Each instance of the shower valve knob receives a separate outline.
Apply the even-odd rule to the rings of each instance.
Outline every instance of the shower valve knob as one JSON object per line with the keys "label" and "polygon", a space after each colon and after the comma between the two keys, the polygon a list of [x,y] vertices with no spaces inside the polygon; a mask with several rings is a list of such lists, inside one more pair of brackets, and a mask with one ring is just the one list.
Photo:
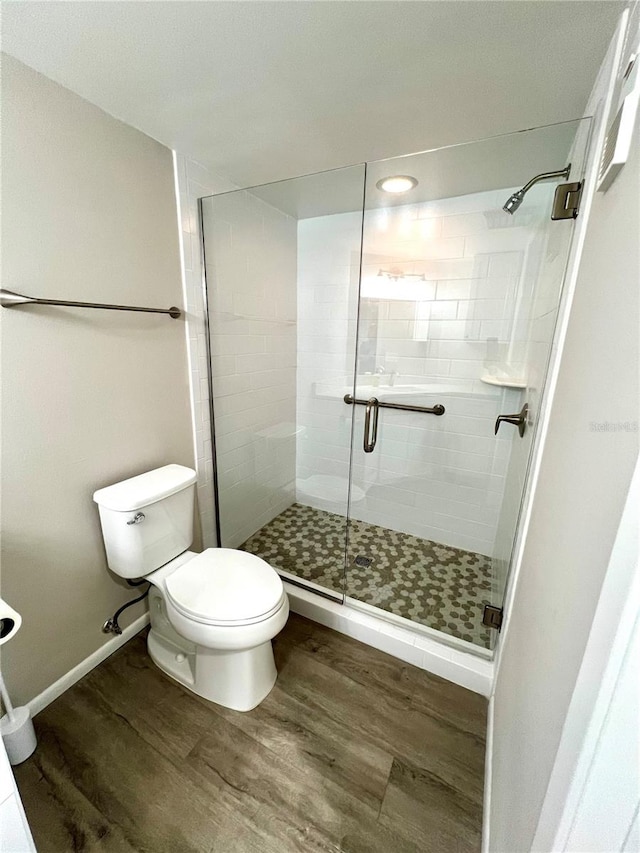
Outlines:
{"label": "shower valve knob", "polygon": [[520,437],[524,436],[527,423],[528,408],[528,404],[525,403],[519,413],[498,416],[498,417],[495,423],[495,434],[497,434],[502,423],[509,423],[518,427]]}

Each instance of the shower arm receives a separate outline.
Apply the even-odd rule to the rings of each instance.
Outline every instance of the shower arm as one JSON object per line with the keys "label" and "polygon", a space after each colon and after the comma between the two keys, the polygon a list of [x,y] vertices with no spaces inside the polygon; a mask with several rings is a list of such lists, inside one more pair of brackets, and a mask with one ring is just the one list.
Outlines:
{"label": "shower arm", "polygon": [[534,177],[519,190],[519,194],[525,194],[535,184],[541,181],[557,178],[568,178],[571,170],[571,162],[563,169],[539,174]]}

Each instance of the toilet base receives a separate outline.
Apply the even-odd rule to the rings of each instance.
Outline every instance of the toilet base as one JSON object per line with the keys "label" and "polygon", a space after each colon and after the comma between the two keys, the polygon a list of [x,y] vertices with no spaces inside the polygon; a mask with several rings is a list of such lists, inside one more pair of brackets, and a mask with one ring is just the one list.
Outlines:
{"label": "toilet base", "polygon": [[200,696],[219,705],[242,712],[250,711],[262,702],[274,687],[277,675],[271,640],[250,649],[234,650],[216,650],[194,645],[187,641],[179,646],[152,629],[146,639],[150,656],[158,668],[188,689]]}
{"label": "toilet base", "polygon": [[192,689],[200,695],[216,703],[235,710],[244,712],[251,710],[263,701],[273,688],[277,675],[271,641],[267,641],[259,646],[248,650],[232,651],[215,650],[198,647],[196,659],[196,679]]}

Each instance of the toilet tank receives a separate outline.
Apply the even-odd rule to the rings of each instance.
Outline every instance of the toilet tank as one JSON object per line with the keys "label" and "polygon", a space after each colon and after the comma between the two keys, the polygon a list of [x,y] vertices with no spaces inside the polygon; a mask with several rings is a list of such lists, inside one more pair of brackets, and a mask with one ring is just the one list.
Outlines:
{"label": "toilet tank", "polygon": [[146,576],[188,549],[193,539],[193,517],[196,474],[192,469],[176,464],[170,464],[98,490],[92,496],[98,506],[108,565],[113,572],[124,578],[138,578]]}

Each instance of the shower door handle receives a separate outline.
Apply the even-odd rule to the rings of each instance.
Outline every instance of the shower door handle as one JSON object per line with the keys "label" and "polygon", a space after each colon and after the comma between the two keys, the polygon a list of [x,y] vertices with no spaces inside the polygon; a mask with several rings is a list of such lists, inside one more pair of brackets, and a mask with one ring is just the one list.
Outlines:
{"label": "shower door handle", "polygon": [[365,453],[370,453],[374,450],[376,443],[377,437],[379,406],[379,402],[377,398],[373,397],[367,401],[365,409],[364,428],[364,435],[363,448]]}

